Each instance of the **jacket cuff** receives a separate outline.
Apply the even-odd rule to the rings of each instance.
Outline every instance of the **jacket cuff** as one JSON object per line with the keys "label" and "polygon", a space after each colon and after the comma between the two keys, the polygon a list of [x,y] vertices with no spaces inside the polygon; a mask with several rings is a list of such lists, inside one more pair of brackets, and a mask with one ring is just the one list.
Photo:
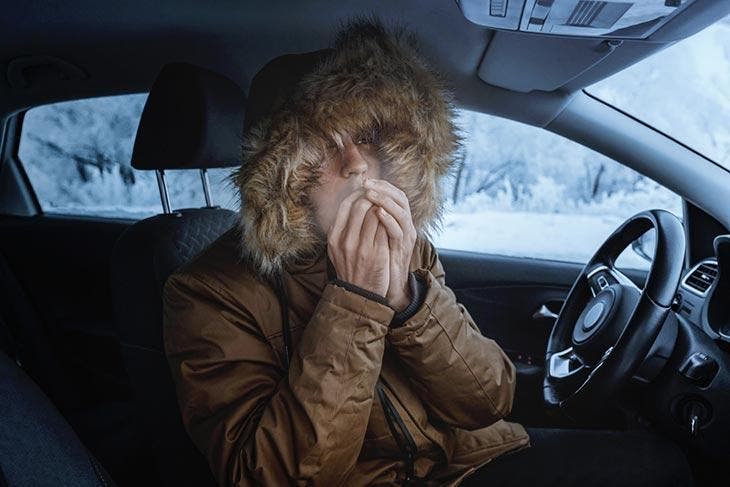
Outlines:
{"label": "jacket cuff", "polygon": [[330,304],[354,314],[366,320],[377,322],[384,328],[386,333],[390,322],[395,311],[390,307],[330,281],[325,287],[319,302],[325,301]]}
{"label": "jacket cuff", "polygon": [[390,306],[387,299],[383,296],[338,278],[335,278],[330,281],[331,283],[344,288],[352,292],[360,295],[364,297],[375,301],[387,306]]}
{"label": "jacket cuff", "polygon": [[434,302],[441,290],[439,285],[428,269],[416,269],[413,273],[423,285],[423,295],[421,304],[413,315],[400,326],[390,326],[388,334],[389,339],[394,346],[402,343],[406,343],[412,338],[414,333],[426,323],[431,315]]}
{"label": "jacket cuff", "polygon": [[404,310],[395,313],[394,317],[390,325],[391,328],[396,328],[401,326],[419,310],[423,303],[426,293],[426,283],[421,280],[414,272],[409,272],[409,285],[412,299],[409,305]]}

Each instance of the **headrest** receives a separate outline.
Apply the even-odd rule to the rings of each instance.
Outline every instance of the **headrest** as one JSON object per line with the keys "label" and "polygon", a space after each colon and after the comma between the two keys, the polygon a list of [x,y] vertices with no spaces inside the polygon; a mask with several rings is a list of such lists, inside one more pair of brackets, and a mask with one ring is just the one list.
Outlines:
{"label": "headrest", "polygon": [[136,169],[182,169],[231,167],[241,165],[241,145],[246,97],[238,85],[226,77],[206,69],[186,63],[172,63],[164,66],[155,80],[146,102],[137,131],[131,161],[132,167]]}
{"label": "headrest", "polygon": [[249,90],[249,96],[247,101],[244,125],[244,133],[247,133],[262,120],[281,107],[295,90],[301,78],[310,72],[329,55],[333,54],[333,49],[324,49],[316,51],[296,54],[285,54],[273,59],[260,69],[252,80]]}

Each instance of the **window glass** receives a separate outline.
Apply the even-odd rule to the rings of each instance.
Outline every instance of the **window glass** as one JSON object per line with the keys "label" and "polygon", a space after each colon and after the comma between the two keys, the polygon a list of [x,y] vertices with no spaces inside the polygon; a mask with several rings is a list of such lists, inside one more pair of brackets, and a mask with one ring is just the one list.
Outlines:
{"label": "window glass", "polygon": [[[578,144],[538,128],[473,112],[461,111],[457,120],[465,135],[463,148],[451,178],[446,181],[448,200],[443,229],[433,239],[438,247],[508,255],[585,262],[612,230],[630,215],[647,208],[664,208],[681,215],[681,199],[654,182],[615,162]],[[134,138],[146,95],[125,95],[66,102],[38,107],[28,111],[24,119],[19,154],[44,211],[50,213],[133,218],[143,218],[162,212],[155,172],[133,170],[129,164]],[[205,205],[199,171],[165,171],[172,208],[199,207]],[[237,193],[227,178],[233,168],[208,171],[213,203],[225,208],[238,209]],[[639,268],[647,268],[648,262],[631,250],[622,255],[622,264]]]}
{"label": "window glass", "polygon": [[[444,188],[448,201],[441,231],[433,237],[436,247],[523,257],[541,258],[584,263],[589,259],[599,246],[625,219],[645,209],[662,208],[682,216],[681,198],[655,182],[616,162],[579,144],[539,128],[500,118],[469,111],[459,111],[458,122],[464,137],[463,147],[451,177],[447,178]],[[629,249],[621,257],[619,264],[627,267],[648,268],[649,262]]]}
{"label": "window glass", "polygon": [[691,36],[587,88],[588,92],[627,112],[691,147],[730,170],[730,16]]}
{"label": "window glass", "polygon": [[[41,106],[29,110],[24,117],[19,150],[19,155],[44,212],[48,213],[141,219],[161,212],[162,208],[155,172],[134,170],[129,164],[137,128],[147,95],[135,94],[78,100]],[[202,207],[205,203],[199,170],[165,171],[171,208]],[[235,194],[224,179],[233,169],[217,169],[208,171],[213,204],[232,209],[238,205]]]}

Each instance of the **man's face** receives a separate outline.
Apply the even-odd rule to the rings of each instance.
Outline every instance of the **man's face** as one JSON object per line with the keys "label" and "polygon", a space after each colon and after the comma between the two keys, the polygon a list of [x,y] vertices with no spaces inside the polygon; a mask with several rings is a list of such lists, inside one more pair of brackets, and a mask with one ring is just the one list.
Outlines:
{"label": "man's face", "polygon": [[343,149],[340,151],[334,151],[325,161],[322,167],[318,185],[311,190],[310,197],[316,212],[316,220],[323,235],[328,235],[342,201],[353,192],[362,189],[364,181],[368,179],[379,179],[381,171],[380,162],[377,152],[377,146],[368,138],[353,140],[349,134],[342,135]]}

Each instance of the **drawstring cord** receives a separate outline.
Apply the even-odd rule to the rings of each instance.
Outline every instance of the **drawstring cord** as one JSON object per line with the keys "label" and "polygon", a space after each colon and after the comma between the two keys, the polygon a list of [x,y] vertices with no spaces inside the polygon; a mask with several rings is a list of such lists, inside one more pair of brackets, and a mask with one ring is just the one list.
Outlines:
{"label": "drawstring cord", "polygon": [[292,349],[291,335],[288,312],[288,300],[281,275],[282,274],[277,274],[274,278],[274,288],[277,294],[282,318],[284,347],[284,360],[285,368],[288,369],[290,365]]}
{"label": "drawstring cord", "polygon": [[417,452],[417,448],[415,442],[399,414],[390,399],[385,393],[382,383],[378,380],[376,384],[376,389],[378,396],[383,408],[388,426],[401,452],[404,461],[406,465],[406,477],[403,485],[417,485],[421,479],[415,477],[414,468],[415,457]]}

